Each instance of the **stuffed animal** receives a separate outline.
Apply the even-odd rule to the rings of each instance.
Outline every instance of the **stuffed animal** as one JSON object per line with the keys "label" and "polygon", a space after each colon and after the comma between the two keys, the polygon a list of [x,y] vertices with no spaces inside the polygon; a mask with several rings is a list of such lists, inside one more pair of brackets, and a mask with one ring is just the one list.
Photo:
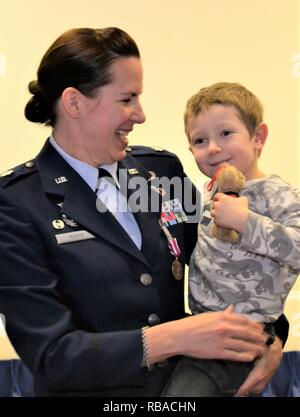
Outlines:
{"label": "stuffed animal", "polygon": [[[243,174],[236,168],[232,165],[224,165],[218,170],[211,183],[216,181],[217,187],[217,191],[229,195],[233,197],[238,197],[241,190],[245,184],[245,178]],[[219,226],[213,223],[211,230],[211,236],[223,241],[226,241],[234,243],[238,241],[239,235],[237,231]]]}

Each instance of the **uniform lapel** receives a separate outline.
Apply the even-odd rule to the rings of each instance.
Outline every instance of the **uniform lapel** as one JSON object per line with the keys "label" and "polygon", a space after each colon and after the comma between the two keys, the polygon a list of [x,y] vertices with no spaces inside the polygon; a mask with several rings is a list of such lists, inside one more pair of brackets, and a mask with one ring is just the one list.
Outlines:
{"label": "uniform lapel", "polygon": [[36,163],[45,192],[51,194],[61,197],[62,205],[61,212],[92,233],[104,239],[147,264],[147,262],[143,255],[137,248],[125,231],[112,214],[107,211],[103,213],[97,212],[96,203],[96,196],[93,191],[77,173],[65,161],[52,146],[48,140],[36,159]]}
{"label": "uniform lapel", "polygon": [[[135,198],[137,190],[129,188],[128,187],[128,183],[131,179],[135,179],[142,185],[138,190],[139,197],[143,202],[142,206],[144,210],[137,211],[133,212],[139,226],[142,236],[142,251],[149,263],[152,264],[155,260],[157,252],[157,243],[161,236],[161,231],[159,225],[159,221],[161,213],[161,204],[155,207],[151,203],[152,195],[154,191],[151,188],[151,175],[138,160],[129,154],[128,154],[126,158],[119,162],[119,179],[122,187],[122,183],[127,183],[127,197],[130,206],[132,206],[131,201],[135,202],[137,198]],[[122,179],[122,175],[127,177],[127,179]],[[159,200],[156,194],[156,201]]]}

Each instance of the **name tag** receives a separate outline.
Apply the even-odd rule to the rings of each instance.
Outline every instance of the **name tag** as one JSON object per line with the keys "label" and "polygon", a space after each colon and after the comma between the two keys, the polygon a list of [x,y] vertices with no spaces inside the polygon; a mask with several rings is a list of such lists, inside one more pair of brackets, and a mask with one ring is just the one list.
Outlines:
{"label": "name tag", "polygon": [[81,231],[76,231],[72,232],[57,234],[55,236],[58,243],[59,244],[64,244],[78,241],[87,240],[95,238],[95,236],[90,233],[89,232],[84,230],[79,230]]}

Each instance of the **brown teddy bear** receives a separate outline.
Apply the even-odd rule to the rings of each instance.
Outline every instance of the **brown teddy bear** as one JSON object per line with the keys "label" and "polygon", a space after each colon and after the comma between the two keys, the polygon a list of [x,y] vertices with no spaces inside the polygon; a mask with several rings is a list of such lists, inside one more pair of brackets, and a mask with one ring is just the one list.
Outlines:
{"label": "brown teddy bear", "polygon": [[[230,195],[234,197],[238,197],[241,190],[245,184],[245,178],[243,174],[236,168],[232,165],[223,165],[217,172],[212,181],[217,183],[217,192],[221,192],[225,194]],[[214,222],[211,229],[211,236],[223,241],[226,241],[234,243],[238,241],[239,235],[237,231],[219,226],[218,227]]]}

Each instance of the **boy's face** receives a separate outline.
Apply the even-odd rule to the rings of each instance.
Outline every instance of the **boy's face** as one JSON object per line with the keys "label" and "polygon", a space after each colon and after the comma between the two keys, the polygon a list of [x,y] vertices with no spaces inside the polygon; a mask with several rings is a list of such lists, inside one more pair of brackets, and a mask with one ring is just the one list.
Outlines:
{"label": "boy's face", "polygon": [[245,176],[247,180],[261,177],[263,174],[258,170],[257,165],[258,156],[265,143],[267,132],[267,126],[261,123],[251,138],[250,134],[245,125],[241,120],[236,109],[232,106],[228,106],[216,104],[202,111],[196,116],[192,116],[188,119],[186,129],[188,133],[190,142],[190,149],[201,172],[209,177],[213,177],[218,168],[225,163],[233,165],[241,171]]}

